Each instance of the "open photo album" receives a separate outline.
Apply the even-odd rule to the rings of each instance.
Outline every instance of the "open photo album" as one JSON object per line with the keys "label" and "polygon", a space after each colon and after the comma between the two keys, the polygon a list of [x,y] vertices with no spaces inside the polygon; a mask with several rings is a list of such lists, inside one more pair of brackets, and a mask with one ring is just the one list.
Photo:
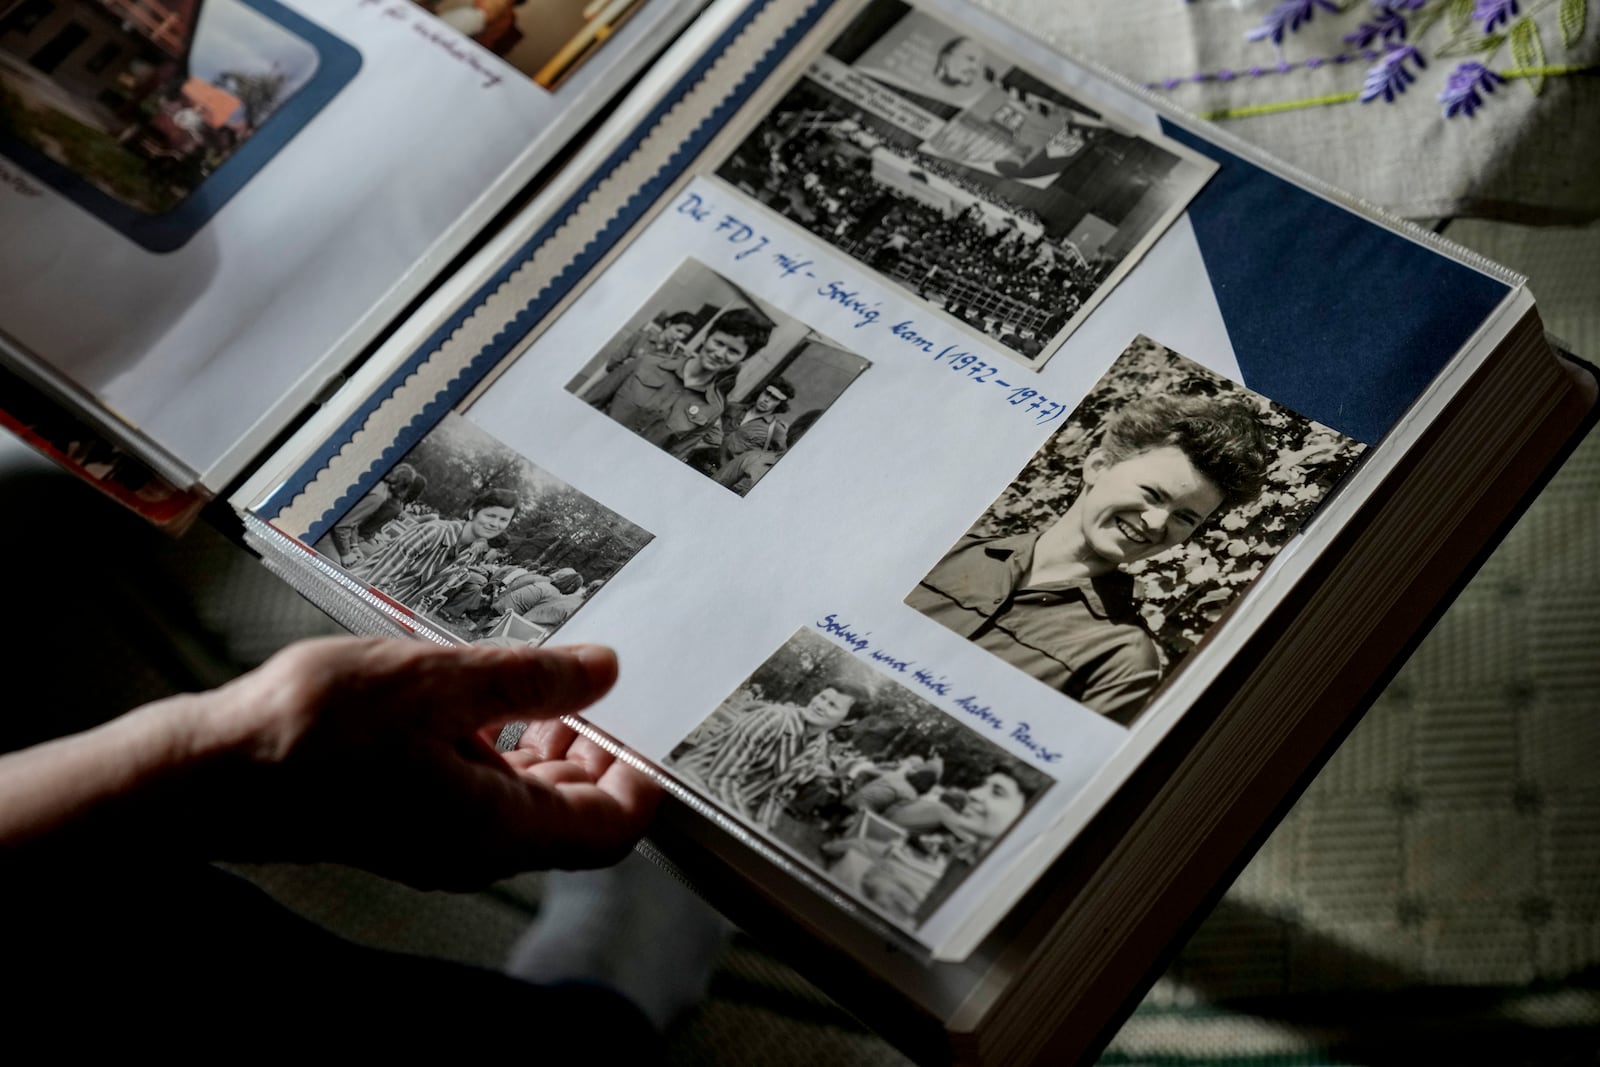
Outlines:
{"label": "open photo album", "polygon": [[[138,104],[145,118],[120,144],[143,177],[133,185],[91,168],[58,136],[77,74],[40,89],[38,53],[56,4],[0,4],[0,176],[48,204],[20,224],[66,235],[0,246],[0,285],[38,297],[0,312],[13,372],[92,398],[192,470],[218,474],[264,562],[351,629],[456,644],[609,643],[624,667],[615,690],[573,724],[669,789],[659,849],[731,914],[852,978],[828,989],[915,1054],[1009,1062],[1056,1045],[1069,1012],[1114,1014],[1103,975],[1153,964],[1160,948],[1129,946],[1191,913],[1235,857],[1339,734],[1425,616],[1591,415],[1592,394],[1549,349],[1521,279],[1419,230],[1384,218],[959,0],[718,0],[675,37],[689,7],[652,0],[573,8],[558,41],[534,32],[515,5],[394,0],[205,0],[185,75]],[[575,131],[562,94],[581,92],[582,121],[604,113],[524,202],[424,296],[421,279]],[[94,271],[112,297],[69,319],[56,271]],[[114,354],[92,341],[136,304],[141,325]],[[640,76],[621,99],[603,101],[589,78],[625,79]],[[234,25],[273,24],[241,51]],[[299,189],[292,216],[267,188]]]}
{"label": "open photo album", "polygon": [[[586,723],[803,882],[936,958],[965,958],[1173,723],[1271,603],[1261,584],[1292,585],[1338,524],[1325,505],[1358,485],[1365,455],[1503,302],[1513,287],[1230,156],[1219,162],[1135,100],[1037,52],[1015,33],[980,32],[960,9],[875,0],[851,5],[750,4],[589,184],[531,234],[293,472],[249,508],[267,527],[317,552],[311,564],[379,617],[447,642],[603,640],[616,645],[628,669]],[[1214,229],[1238,225],[1245,195],[1279,198],[1282,216],[1227,235],[1229,258],[1288,255],[1274,230],[1319,215],[1320,229],[1276,274],[1259,307],[1316,306],[1344,249],[1365,241],[1383,265],[1345,282],[1382,293],[1388,271],[1452,288],[1453,302],[1400,311],[1382,345],[1346,349],[1316,320],[1280,314],[1238,338],[1218,283]],[[654,172],[635,188],[622,173],[647,160]]]}

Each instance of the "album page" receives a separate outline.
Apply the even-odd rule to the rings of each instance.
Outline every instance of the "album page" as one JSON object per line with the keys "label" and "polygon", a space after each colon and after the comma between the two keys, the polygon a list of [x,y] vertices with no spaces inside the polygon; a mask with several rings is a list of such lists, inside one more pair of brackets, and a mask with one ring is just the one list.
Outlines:
{"label": "album page", "polygon": [[[1274,240],[1321,221],[1335,247],[1377,240],[1409,270],[1448,272],[1482,324],[1507,289],[1226,153],[1214,160],[1139,100],[960,6],[871,3],[717,5],[727,20],[715,51],[660,104],[661,121],[604,167],[569,215],[538,231],[289,479],[251,509],[271,535],[304,547],[321,580],[416,634],[458,643],[608,642],[619,650],[622,680],[584,720],[689,803],[836,903],[939,958],[961,958],[1083,825],[1225,661],[1212,632],[1248,633],[1260,618],[1261,584],[1291,582],[1310,560],[1323,509],[1410,401],[1382,383],[1351,383],[1352,355],[1307,341],[1304,365],[1255,358],[1278,335],[1236,329],[1205,234],[1216,218],[1254,212],[1252,181],[1297,209],[1259,227]],[[1468,338],[1435,333],[1420,352],[1408,340],[1438,324],[1421,314],[1399,328],[1408,343],[1375,356],[1422,388]],[[1320,282],[1271,265],[1289,302]],[[734,92],[718,67],[759,72]]]}
{"label": "album page", "polygon": [[11,3],[0,16],[0,326],[0,352],[76,402],[103,406],[172,470],[220,489],[441,269],[477,228],[552,156],[694,11],[693,0],[554,0],[528,4],[479,0],[199,0],[180,4],[106,2],[104,13],[69,4]]}

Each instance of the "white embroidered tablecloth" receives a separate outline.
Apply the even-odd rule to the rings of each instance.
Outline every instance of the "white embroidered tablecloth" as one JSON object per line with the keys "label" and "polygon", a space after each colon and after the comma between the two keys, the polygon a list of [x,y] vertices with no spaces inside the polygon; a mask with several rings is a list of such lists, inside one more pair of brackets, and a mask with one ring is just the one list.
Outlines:
{"label": "white embroidered tablecloth", "polygon": [[[1085,56],[1159,92],[1189,111],[1217,119],[1239,136],[1317,177],[1405,217],[1474,216],[1537,224],[1582,223],[1600,215],[1600,5],[1581,0],[1182,0],[976,0],[985,7],[1068,53]],[[1453,118],[1444,114],[1448,102],[1457,104]]]}

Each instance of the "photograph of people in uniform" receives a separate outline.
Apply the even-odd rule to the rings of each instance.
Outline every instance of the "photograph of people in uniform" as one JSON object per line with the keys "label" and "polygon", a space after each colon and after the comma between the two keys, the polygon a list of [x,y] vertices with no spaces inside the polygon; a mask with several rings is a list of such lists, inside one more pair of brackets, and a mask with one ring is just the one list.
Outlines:
{"label": "photograph of people in uniform", "polygon": [[910,592],[905,603],[1018,669],[1118,723],[1131,724],[1175,667],[1301,525],[1355,461],[1361,446],[1142,337],[1136,340],[995,504]]}
{"label": "photograph of people in uniform", "polygon": [[813,631],[801,629],[674,749],[663,764],[683,782],[768,837],[847,893],[902,925],[916,926],[965,878],[1051,784],[1050,778]]}
{"label": "photograph of people in uniform", "polygon": [[450,413],[315,543],[318,551],[379,592],[463,641],[490,643],[538,643],[558,629],[651,539],[651,534],[516,453],[460,415]]}
{"label": "photograph of people in uniform", "polygon": [[774,213],[862,263],[949,318],[1003,346],[1030,366],[1041,366],[1153,243],[1213,173],[1215,164],[1182,146],[1038,77],[1006,57],[1003,50],[932,14],[896,0],[879,0],[866,6],[717,166],[716,175]]}
{"label": "photograph of people in uniform", "polygon": [[869,364],[696,261],[687,259],[568,385],[567,390],[630,431],[740,495],[748,493],[788,452]]}

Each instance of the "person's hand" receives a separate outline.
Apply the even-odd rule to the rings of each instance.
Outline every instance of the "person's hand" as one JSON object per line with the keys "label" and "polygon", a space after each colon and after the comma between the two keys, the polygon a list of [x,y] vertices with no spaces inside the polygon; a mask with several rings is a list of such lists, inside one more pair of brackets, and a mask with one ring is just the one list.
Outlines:
{"label": "person's hand", "polygon": [[[193,751],[188,768],[158,790],[167,827],[213,858],[344,862],[421,886],[465,888],[530,868],[602,866],[619,860],[644,830],[661,792],[649,779],[555,719],[591,704],[610,688],[618,671],[614,653],[597,645],[568,648],[447,648],[406,640],[335,638],[294,645],[259,668],[217,691],[159,702],[133,714],[166,715]],[[514,753],[499,753],[492,742],[504,722],[535,719]]]}

